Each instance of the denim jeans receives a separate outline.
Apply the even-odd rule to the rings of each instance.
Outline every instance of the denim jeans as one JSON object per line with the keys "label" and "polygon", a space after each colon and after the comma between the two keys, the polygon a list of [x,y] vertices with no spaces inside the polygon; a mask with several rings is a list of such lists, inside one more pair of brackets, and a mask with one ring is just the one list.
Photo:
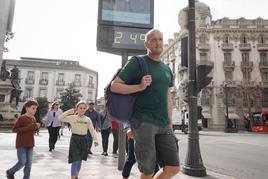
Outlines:
{"label": "denim jeans", "polygon": [[17,155],[18,161],[9,171],[10,174],[14,174],[19,170],[24,167],[24,175],[23,179],[29,179],[30,177],[31,168],[33,152],[33,147],[19,147],[21,148],[17,148]]}

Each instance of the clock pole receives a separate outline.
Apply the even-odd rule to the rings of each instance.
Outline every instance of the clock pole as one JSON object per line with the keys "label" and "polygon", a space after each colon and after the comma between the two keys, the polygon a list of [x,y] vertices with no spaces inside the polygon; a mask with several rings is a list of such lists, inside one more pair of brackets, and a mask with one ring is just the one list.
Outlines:
{"label": "clock pole", "polygon": [[[118,170],[123,170],[123,166],[125,161],[125,155],[126,135],[123,128],[123,124],[121,123],[119,123],[119,130],[118,141],[119,151],[118,166]],[[122,53],[122,68],[125,65],[128,59],[128,54],[127,50],[123,50]]]}

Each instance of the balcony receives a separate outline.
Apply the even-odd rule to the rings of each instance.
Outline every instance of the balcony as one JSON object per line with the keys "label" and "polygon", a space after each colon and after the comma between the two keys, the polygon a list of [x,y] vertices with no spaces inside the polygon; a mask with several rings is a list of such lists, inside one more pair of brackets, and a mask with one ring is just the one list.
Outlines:
{"label": "balcony", "polygon": [[268,64],[266,63],[261,62],[260,61],[259,66],[260,71],[267,71],[268,69]]}
{"label": "balcony", "polygon": [[81,85],[81,81],[74,81],[73,83],[75,87],[80,87]]}
{"label": "balcony", "polygon": [[25,84],[34,84],[35,82],[35,80],[33,79],[27,79],[26,77]]}
{"label": "balcony", "polygon": [[255,87],[256,86],[256,82],[254,81],[241,81],[241,86],[244,87]]}
{"label": "balcony", "polygon": [[253,67],[253,62],[251,61],[252,62],[248,62],[244,63],[246,62],[241,62],[241,68],[242,72],[244,70],[252,71]]}
{"label": "balcony", "polygon": [[40,85],[48,85],[48,80],[46,79],[40,79],[39,82]]}
{"label": "balcony", "polygon": [[260,43],[258,44],[257,45],[257,50],[261,51],[268,50],[268,44],[264,43]]}
{"label": "balcony", "polygon": [[93,83],[89,83],[88,86],[90,88],[94,88],[94,84]]}
{"label": "balcony", "polygon": [[199,43],[197,48],[200,50],[209,50],[210,49],[210,45],[206,43]]}
{"label": "balcony", "polygon": [[225,51],[229,50],[233,50],[233,48],[234,48],[232,43],[223,43],[222,46],[222,50],[227,50]]}
{"label": "balcony", "polygon": [[224,61],[223,64],[224,71],[234,71],[235,67],[235,62],[234,61],[228,62]]}
{"label": "balcony", "polygon": [[242,51],[247,51],[251,50],[251,44],[249,43],[240,43],[239,45],[239,49]]}
{"label": "balcony", "polygon": [[264,87],[268,88],[268,81],[261,81],[263,82],[259,82],[261,87]]}
{"label": "balcony", "polygon": [[57,80],[56,83],[56,85],[60,86],[64,86],[65,85],[65,81],[61,80]]}

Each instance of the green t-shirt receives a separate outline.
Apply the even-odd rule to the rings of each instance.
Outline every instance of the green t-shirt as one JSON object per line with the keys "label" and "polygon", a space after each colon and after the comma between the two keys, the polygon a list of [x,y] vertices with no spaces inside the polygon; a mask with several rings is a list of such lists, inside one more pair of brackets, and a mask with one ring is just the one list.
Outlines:
{"label": "green t-shirt", "polygon": [[[148,72],[152,78],[152,82],[150,86],[145,90],[141,92],[137,93],[137,97],[135,101],[133,115],[132,117],[138,120],[154,124],[158,126],[164,126],[168,125],[169,121],[168,116],[168,103],[167,94],[169,87],[173,86],[173,78],[172,73],[169,67],[162,62],[158,62],[151,59],[147,56],[143,56],[146,62],[148,67]],[[139,84],[141,80],[142,76],[140,67],[137,61],[132,58],[127,63],[120,72],[119,77],[127,84]]]}

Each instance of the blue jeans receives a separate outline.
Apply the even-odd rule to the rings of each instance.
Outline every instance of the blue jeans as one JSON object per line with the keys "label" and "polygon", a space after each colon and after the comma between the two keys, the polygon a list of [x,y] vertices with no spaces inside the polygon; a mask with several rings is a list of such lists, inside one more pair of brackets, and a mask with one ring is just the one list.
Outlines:
{"label": "blue jeans", "polygon": [[17,148],[17,155],[18,161],[12,168],[8,170],[10,174],[14,174],[19,170],[24,167],[24,175],[23,179],[29,179],[30,177],[31,168],[33,152],[33,147],[19,147],[21,148]]}

